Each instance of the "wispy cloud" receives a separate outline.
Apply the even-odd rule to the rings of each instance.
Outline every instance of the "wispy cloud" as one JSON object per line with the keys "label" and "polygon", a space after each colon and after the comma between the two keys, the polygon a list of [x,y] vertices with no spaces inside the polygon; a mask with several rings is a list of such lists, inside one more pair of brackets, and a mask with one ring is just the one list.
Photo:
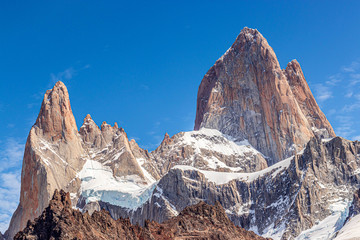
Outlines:
{"label": "wispy cloud", "polygon": [[20,187],[21,183],[20,176],[20,172],[12,172],[8,173],[4,173],[0,174],[1,183],[0,184],[0,230],[3,234],[7,229],[12,215],[16,209],[18,204],[20,193]]}
{"label": "wispy cloud", "polygon": [[339,115],[335,118],[338,124],[338,125],[335,130],[336,134],[339,136],[346,137],[344,138],[349,138],[355,133],[356,133],[353,127],[353,119],[351,116],[343,115]]}
{"label": "wispy cloud", "polygon": [[52,73],[50,75],[51,80],[52,84],[53,84],[59,81],[68,80],[72,79],[74,75],[76,72],[74,68],[73,67],[69,67],[71,68],[68,68],[63,71],[56,74]]}
{"label": "wispy cloud", "polygon": [[54,84],[59,81],[69,80],[71,79],[79,73],[81,71],[90,68],[90,64],[83,65],[85,66],[74,68],[75,67],[70,67],[66,69],[63,71],[56,73],[51,73],[50,75],[51,85],[55,85]]}
{"label": "wispy cloud", "polygon": [[334,86],[341,82],[342,81],[342,77],[341,74],[335,74],[337,75],[333,75],[328,78],[328,79],[325,83],[328,85]]}
{"label": "wispy cloud", "polygon": [[316,84],[315,87],[315,92],[316,98],[319,102],[323,102],[333,97],[333,93],[329,86],[328,86],[324,84]]}
{"label": "wispy cloud", "polygon": [[0,160],[1,164],[0,165],[0,172],[1,172],[8,169],[18,165],[21,163],[23,157],[24,149],[24,144],[20,143],[20,142],[13,138],[9,138],[5,140],[0,149]]}
{"label": "wispy cloud", "polygon": [[[316,99],[331,119],[335,131],[337,135],[350,139],[354,139],[354,136],[359,136],[360,132],[358,125],[358,117],[360,114],[360,60],[352,61],[349,65],[341,67],[338,72],[332,75],[325,81],[323,83],[314,85],[314,91]],[[331,102],[327,100],[332,99]]]}
{"label": "wispy cloud", "polygon": [[20,191],[20,181],[21,172],[20,170],[16,171],[14,169],[19,169],[21,165],[22,157],[23,159],[24,146],[21,142],[14,138],[6,138],[2,143],[0,149],[0,231],[4,233],[4,232],[8,227],[12,215],[16,208],[18,204]]}
{"label": "wispy cloud", "polygon": [[360,101],[356,101],[358,102],[353,102],[355,103],[345,105],[342,109],[342,112],[347,113],[352,112],[358,109],[360,109]]}
{"label": "wispy cloud", "polygon": [[344,66],[342,69],[343,72],[354,72],[359,69],[360,65],[360,63],[358,61],[354,61],[348,66]]}
{"label": "wispy cloud", "polygon": [[351,98],[353,95],[354,94],[353,91],[348,91],[350,92],[346,93],[345,97],[347,98]]}
{"label": "wispy cloud", "polygon": [[350,77],[349,87],[352,87],[360,83],[360,73],[356,73],[358,74],[350,74],[350,75],[349,79]]}

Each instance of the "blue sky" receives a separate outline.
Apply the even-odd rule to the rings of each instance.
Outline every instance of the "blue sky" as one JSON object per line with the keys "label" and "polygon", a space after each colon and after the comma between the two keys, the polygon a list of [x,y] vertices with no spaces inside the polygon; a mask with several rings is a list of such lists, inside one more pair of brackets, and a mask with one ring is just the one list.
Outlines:
{"label": "blue sky", "polygon": [[360,27],[359,1],[260,1],[171,1],[3,1],[0,6],[0,124],[2,128],[0,138],[0,232],[5,230],[19,197],[21,162],[27,135],[38,114],[44,92],[60,79],[67,85],[74,114],[79,128],[88,112],[99,126],[104,120],[111,124],[117,123],[143,147],[152,150],[158,145],[166,131],[171,135],[192,129],[195,115],[197,89],[203,76],[214,63],[231,45],[243,27],[257,28],[267,39],[277,55],[283,69],[289,61],[295,58],[300,62],[306,78],[316,98],[338,135],[351,139],[360,139]]}

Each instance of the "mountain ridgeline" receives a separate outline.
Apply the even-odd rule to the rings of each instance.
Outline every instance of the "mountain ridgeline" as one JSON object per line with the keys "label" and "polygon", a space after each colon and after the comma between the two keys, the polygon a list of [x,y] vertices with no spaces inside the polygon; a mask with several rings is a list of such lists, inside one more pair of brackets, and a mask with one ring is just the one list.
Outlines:
{"label": "mountain ridgeline", "polygon": [[[140,148],[135,140],[129,140],[123,128],[103,122],[99,127],[88,114],[78,130],[71,108],[68,91],[63,83],[59,82],[45,94],[38,117],[30,132],[25,149],[22,169],[20,202],[4,238],[11,239],[16,235],[16,239],[64,239],[67,235],[80,239],[104,239],[124,237],[131,239],[207,239],[233,239],[234,232],[257,238],[244,228],[262,236],[277,239],[331,239],[340,232],[344,237],[344,226],[353,226],[350,218],[357,217],[353,199],[359,189],[360,175],[360,144],[336,136],[330,124],[315,101],[299,64],[296,60],[291,61],[285,69],[281,69],[275,54],[265,38],[255,29],[243,28],[234,43],[206,74],[200,84],[197,99],[195,126],[193,131],[178,133],[171,137],[167,133],[161,144],[152,152]],[[67,220],[78,226],[79,231],[72,225],[65,225]],[[62,189],[67,192],[56,192],[52,201],[55,189]]]}
{"label": "mountain ridgeline", "polygon": [[285,70],[281,69],[273,49],[269,46],[266,40],[256,29],[244,28],[234,43],[206,74],[200,85],[198,93],[195,125],[194,129],[198,130],[203,127],[217,129],[221,132],[239,140],[248,140],[251,145],[268,157],[271,165],[293,155],[298,151],[304,148],[307,142],[317,134],[326,138],[336,136],[330,124],[318,106],[307,84],[299,64],[296,60],[291,61]]}

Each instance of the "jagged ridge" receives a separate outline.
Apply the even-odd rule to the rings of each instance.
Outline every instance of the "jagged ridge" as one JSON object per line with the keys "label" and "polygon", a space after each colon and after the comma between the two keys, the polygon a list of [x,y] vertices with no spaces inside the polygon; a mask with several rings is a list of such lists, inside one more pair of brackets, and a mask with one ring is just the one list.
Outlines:
{"label": "jagged ridge", "polygon": [[140,239],[145,240],[164,239],[211,239],[215,240],[219,239],[236,239],[240,240],[255,239],[264,239],[251,232],[236,226],[230,221],[226,215],[224,210],[218,202],[215,206],[212,206],[200,201],[197,205],[187,207],[176,217],[161,224],[154,222],[147,221],[145,227],[141,227],[138,225],[132,225],[128,219],[122,219],[114,220],[107,211],[103,210],[99,212],[95,211],[91,216],[87,213],[83,214],[79,211],[71,208],[71,202],[69,193],[56,190],[53,197],[49,205],[40,216],[34,222],[29,221],[25,229],[16,234],[14,240],[37,239],[128,239]]}
{"label": "jagged ridge", "polygon": [[286,70],[282,70],[274,52],[266,40],[256,29],[244,28],[228,51],[211,67],[204,77],[199,87],[197,99],[196,117],[194,129],[198,130],[203,127],[216,129],[239,140],[247,139],[254,147],[269,158],[269,166],[294,154],[302,149],[311,138],[316,135],[321,135],[326,138],[335,136],[333,129],[318,106],[306,82],[300,66],[297,61],[290,62]]}

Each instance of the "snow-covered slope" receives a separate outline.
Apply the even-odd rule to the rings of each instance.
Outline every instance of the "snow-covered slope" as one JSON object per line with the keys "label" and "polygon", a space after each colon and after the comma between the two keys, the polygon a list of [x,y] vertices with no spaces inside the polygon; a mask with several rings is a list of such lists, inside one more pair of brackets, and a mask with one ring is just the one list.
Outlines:
{"label": "snow-covered slope", "polygon": [[332,239],[335,235],[342,227],[348,215],[349,201],[346,199],[339,199],[339,201],[332,203],[329,207],[331,211],[330,215],[321,221],[318,222],[311,228],[302,232],[295,240],[308,240],[306,239],[323,240]]}
{"label": "snow-covered slope", "polygon": [[82,170],[78,173],[78,177],[81,181],[81,185],[80,192],[82,197],[86,199],[86,203],[102,201],[115,205],[130,209],[136,208],[142,205],[145,201],[149,199],[155,186],[155,180],[147,182],[142,179],[137,175],[131,175],[119,177],[114,175],[110,167],[104,165],[97,161],[91,160],[87,160]]}
{"label": "snow-covered slope", "polygon": [[227,172],[251,172],[260,170],[267,167],[267,162],[264,156],[250,145],[247,140],[239,141],[221,133],[218,130],[203,128],[198,131],[182,132],[173,136],[171,139],[167,134],[162,143],[152,154],[154,158],[154,161],[161,172],[165,174],[170,168],[176,165],[183,165],[192,166],[204,170]]}
{"label": "snow-covered slope", "polygon": [[[110,141],[100,144],[98,139],[105,139],[106,137],[98,137],[106,134],[104,130],[100,131],[88,115],[80,129],[81,134],[88,153],[88,158],[83,168],[77,175],[81,182],[80,191],[72,193],[72,196],[80,196],[79,199],[87,204],[94,202],[105,202],[115,206],[129,209],[136,209],[146,202],[150,197],[157,183],[155,177],[150,172],[145,169],[145,165],[154,162],[158,168],[163,165],[170,165],[175,163],[169,160],[168,156],[178,156],[177,163],[187,164],[181,166],[177,164],[176,168],[196,168],[191,166],[196,166],[200,169],[210,169],[201,171],[214,178],[213,180],[218,182],[234,178],[249,179],[254,179],[263,172],[281,169],[285,165],[289,165],[290,159],[259,172],[251,174],[243,173],[238,173],[248,168],[247,164],[257,158],[261,160],[264,166],[266,166],[266,162],[261,153],[256,150],[246,141],[239,142],[235,142],[230,138],[213,129],[202,129],[198,131],[184,132],[174,136],[171,142],[162,148],[162,155],[158,154],[159,149],[148,155],[139,156],[135,156],[130,145],[127,147],[127,139],[122,131],[118,130],[113,131],[113,126],[109,128],[113,136]],[[129,169],[128,175],[116,175],[116,170],[123,167],[120,162],[124,154],[127,162],[134,157],[135,161],[132,163],[137,170]],[[189,155],[183,154],[185,148]],[[95,130],[99,133],[94,134]],[[97,135],[95,136],[88,137],[90,135]],[[103,123],[102,129],[105,128]]]}
{"label": "snow-covered slope", "polygon": [[229,181],[236,180],[248,182],[251,182],[263,176],[269,172],[274,177],[280,172],[290,166],[291,160],[295,157],[291,157],[275,164],[270,167],[264,169],[256,172],[249,173],[227,172],[222,172],[202,170],[195,168],[191,166],[183,165],[177,165],[173,167],[173,169],[190,170],[194,170],[204,174],[205,178],[209,181],[214,183],[218,185],[228,183]]}
{"label": "snow-covered slope", "polygon": [[355,215],[357,216],[352,217],[341,229],[338,233],[334,240],[359,240],[360,238],[360,215]]}
{"label": "snow-covered slope", "polygon": [[[348,214],[350,200],[360,181],[360,176],[358,172],[360,168],[360,143],[348,141],[338,137],[328,141],[315,138],[311,140],[305,149],[293,157],[283,160],[272,166],[262,170],[248,173],[234,172],[224,172],[201,169],[193,166],[183,165],[175,165],[161,178],[149,200],[142,206],[129,213],[133,222],[139,222],[143,221],[142,213],[146,213],[146,217],[160,221],[166,220],[162,216],[172,216],[187,206],[202,200],[212,204],[218,201],[222,204],[230,218],[234,223],[265,237],[270,237],[274,239],[320,239],[324,240],[332,238],[342,226]],[[121,217],[121,211],[112,206],[106,206],[113,212],[117,212]]]}

